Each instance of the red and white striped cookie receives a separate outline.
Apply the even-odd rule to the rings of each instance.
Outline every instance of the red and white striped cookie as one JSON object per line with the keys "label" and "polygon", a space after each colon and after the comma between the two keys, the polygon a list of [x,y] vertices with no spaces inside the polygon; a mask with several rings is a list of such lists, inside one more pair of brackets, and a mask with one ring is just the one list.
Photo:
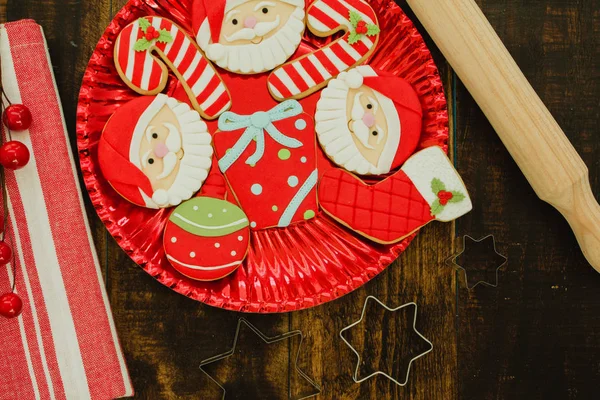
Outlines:
{"label": "red and white striped cookie", "polygon": [[168,78],[168,66],[175,74],[184,88],[194,108],[206,119],[214,119],[231,107],[231,97],[224,83],[218,73],[197,47],[195,43],[181,28],[171,21],[160,17],[148,16],[137,20],[123,29],[117,39],[114,52],[116,69],[125,83],[136,92],[145,95],[159,94],[166,86]]}
{"label": "red and white striped cookie", "polygon": [[376,13],[369,4],[361,0],[317,0],[307,10],[307,25],[310,31],[321,37],[328,37],[340,31],[346,32],[343,36],[326,46],[283,65],[272,72],[268,79],[269,90],[275,99],[282,100],[291,98],[300,99],[324,87],[330,79],[334,78],[340,73],[360,64],[367,59],[374,50],[378,42],[380,34]]}

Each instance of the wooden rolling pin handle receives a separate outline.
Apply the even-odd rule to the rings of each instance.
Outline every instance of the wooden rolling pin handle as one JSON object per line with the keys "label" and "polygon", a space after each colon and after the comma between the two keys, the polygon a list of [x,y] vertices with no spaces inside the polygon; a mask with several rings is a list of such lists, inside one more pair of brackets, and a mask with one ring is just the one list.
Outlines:
{"label": "wooden rolling pin handle", "polygon": [[530,84],[474,0],[406,0],[410,6],[479,105],[528,180],[540,198],[556,207],[569,222],[587,259],[596,270],[600,273],[600,207],[595,199],[590,187],[587,167]]}

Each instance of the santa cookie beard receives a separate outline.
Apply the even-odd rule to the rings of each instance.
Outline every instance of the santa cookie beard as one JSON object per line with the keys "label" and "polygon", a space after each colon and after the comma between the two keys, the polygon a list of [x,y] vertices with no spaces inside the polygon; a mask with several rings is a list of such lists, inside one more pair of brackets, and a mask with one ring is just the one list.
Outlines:
{"label": "santa cookie beard", "polygon": [[304,0],[230,0],[223,2],[210,2],[210,0],[196,0],[194,7],[194,26],[197,31],[197,41],[207,57],[221,67],[232,72],[250,74],[268,71],[284,63],[296,50],[300,43],[305,28],[304,19]]}
{"label": "santa cookie beard", "polygon": [[200,118],[199,114],[187,105],[162,94],[155,97],[142,97],[134,100],[119,109],[107,123],[99,144],[99,163],[105,177],[118,193],[134,204],[150,208],[163,208],[176,205],[192,197],[200,188],[207,176],[211,166],[212,153],[211,138],[206,125]]}

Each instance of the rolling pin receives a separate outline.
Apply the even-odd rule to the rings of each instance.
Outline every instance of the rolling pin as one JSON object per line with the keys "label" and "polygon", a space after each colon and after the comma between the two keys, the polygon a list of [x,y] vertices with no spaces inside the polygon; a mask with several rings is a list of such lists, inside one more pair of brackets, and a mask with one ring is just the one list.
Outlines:
{"label": "rolling pin", "polygon": [[566,136],[534,90],[474,0],[407,0],[409,5],[487,117],[499,136],[540,199],[552,205],[565,217],[575,234],[583,253],[593,268],[600,272],[600,206],[594,197],[590,186],[588,169]]}

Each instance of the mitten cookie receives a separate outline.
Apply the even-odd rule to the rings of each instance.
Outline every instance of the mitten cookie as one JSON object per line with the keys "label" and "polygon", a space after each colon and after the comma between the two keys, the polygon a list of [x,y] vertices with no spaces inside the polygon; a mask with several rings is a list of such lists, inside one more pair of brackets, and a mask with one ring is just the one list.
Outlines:
{"label": "mitten cookie", "polygon": [[406,80],[382,71],[378,71],[369,66],[360,66],[349,71],[340,73],[338,78],[331,80],[326,88],[322,91],[315,117],[316,130],[319,141],[326,154],[334,163],[351,172],[361,175],[376,175],[385,174],[398,167],[414,152],[420,138],[422,125],[422,108],[417,93]]}
{"label": "mitten cookie", "polygon": [[204,281],[210,281],[220,279],[234,272],[243,261],[248,251],[249,239],[248,219],[241,209],[227,201],[208,197],[197,197],[183,203],[173,211],[165,228],[164,235],[164,247],[167,258],[173,267],[181,273],[193,279]]}
{"label": "mitten cookie", "polygon": [[206,123],[202,121],[198,113],[187,105],[160,93],[158,96],[146,96],[135,99],[124,105],[115,112],[106,124],[98,145],[98,159],[101,171],[113,188],[125,199],[137,205],[150,208],[164,208],[176,205],[190,198],[200,189],[210,170],[213,151],[211,145],[211,136],[208,132]]}
{"label": "mitten cookie", "polygon": [[398,242],[434,219],[446,222],[460,217],[472,209],[472,204],[462,180],[440,147],[431,147],[417,153],[408,160],[400,171],[384,180],[373,185],[369,185],[354,175],[340,169],[332,169],[323,176],[319,184],[319,202],[324,211],[338,221],[364,237],[379,243],[388,244]]}

